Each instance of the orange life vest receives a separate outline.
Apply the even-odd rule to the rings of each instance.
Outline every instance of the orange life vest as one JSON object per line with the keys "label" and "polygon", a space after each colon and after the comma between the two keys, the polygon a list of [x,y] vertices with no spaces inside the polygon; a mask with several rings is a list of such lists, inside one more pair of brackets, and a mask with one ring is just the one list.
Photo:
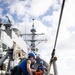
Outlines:
{"label": "orange life vest", "polygon": [[35,75],[42,75],[42,71],[41,70],[36,72],[35,71]]}

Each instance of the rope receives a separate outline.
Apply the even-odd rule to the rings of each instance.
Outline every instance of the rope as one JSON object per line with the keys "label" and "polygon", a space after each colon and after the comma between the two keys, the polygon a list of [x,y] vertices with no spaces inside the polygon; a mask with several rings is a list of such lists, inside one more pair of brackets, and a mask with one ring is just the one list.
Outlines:
{"label": "rope", "polygon": [[54,46],[53,50],[51,56],[52,54],[50,61],[50,66],[51,68],[52,60],[55,54],[55,50],[57,41],[59,30],[61,21],[63,10],[65,2],[65,0],[63,0],[63,1],[60,14],[58,26],[56,36]]}

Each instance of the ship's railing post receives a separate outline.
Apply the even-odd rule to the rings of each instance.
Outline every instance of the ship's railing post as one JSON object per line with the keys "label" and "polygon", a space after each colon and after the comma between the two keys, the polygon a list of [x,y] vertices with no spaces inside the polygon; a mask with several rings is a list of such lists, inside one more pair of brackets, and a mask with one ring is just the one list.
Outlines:
{"label": "ship's railing post", "polygon": [[54,75],[58,75],[57,68],[56,62],[57,58],[58,57],[54,57],[53,59],[53,63]]}

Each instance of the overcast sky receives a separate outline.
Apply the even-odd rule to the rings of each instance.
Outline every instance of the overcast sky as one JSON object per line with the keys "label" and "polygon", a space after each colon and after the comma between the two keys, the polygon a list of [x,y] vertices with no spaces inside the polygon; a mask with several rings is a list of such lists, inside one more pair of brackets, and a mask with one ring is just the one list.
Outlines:
{"label": "overcast sky", "polygon": [[[33,17],[35,19],[34,22],[35,28],[38,34],[39,33],[45,33],[45,34],[43,37],[42,35],[35,38],[40,39],[38,38],[45,39],[45,38],[49,41],[45,42],[47,43],[43,42],[37,46],[39,49],[39,54],[40,52],[42,56],[49,62],[50,56],[51,58],[51,53],[53,49],[55,40],[56,32],[58,24],[60,12],[62,1],[63,0],[0,0],[0,18],[4,21],[2,22],[7,22],[7,20],[5,16],[8,16],[10,19],[12,23],[12,27],[15,27],[21,30],[22,33],[25,33],[26,30],[26,33],[29,33],[33,22],[32,21]],[[74,75],[75,73],[75,69],[74,71],[75,67],[75,0],[66,0],[63,13],[62,19],[59,32],[56,48],[56,55],[58,59],[57,61],[58,75]]]}

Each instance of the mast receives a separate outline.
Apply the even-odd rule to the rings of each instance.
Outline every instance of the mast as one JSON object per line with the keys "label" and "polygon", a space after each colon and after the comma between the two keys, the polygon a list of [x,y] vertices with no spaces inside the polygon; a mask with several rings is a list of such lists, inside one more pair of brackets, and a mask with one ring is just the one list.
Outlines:
{"label": "mast", "polygon": [[33,18],[33,23],[31,31],[32,35],[31,44],[31,51],[33,51],[34,53],[35,49],[35,34],[36,30],[34,28],[34,20]]}
{"label": "mast", "polygon": [[[31,40],[26,40],[25,40],[29,46],[30,46],[31,51],[30,49],[30,51],[35,53],[36,52],[39,50],[36,48],[36,44],[37,45],[43,41],[46,41],[46,39],[40,39],[42,40],[37,39],[36,41],[36,36],[40,35],[44,35],[44,33],[38,34],[36,33],[36,29],[34,27],[34,19],[32,19],[33,21],[32,29],[31,30],[31,34],[24,34],[26,37],[26,35],[30,35],[31,36]],[[28,43],[28,41],[32,44],[29,45]],[[37,44],[35,43],[38,42]]]}

